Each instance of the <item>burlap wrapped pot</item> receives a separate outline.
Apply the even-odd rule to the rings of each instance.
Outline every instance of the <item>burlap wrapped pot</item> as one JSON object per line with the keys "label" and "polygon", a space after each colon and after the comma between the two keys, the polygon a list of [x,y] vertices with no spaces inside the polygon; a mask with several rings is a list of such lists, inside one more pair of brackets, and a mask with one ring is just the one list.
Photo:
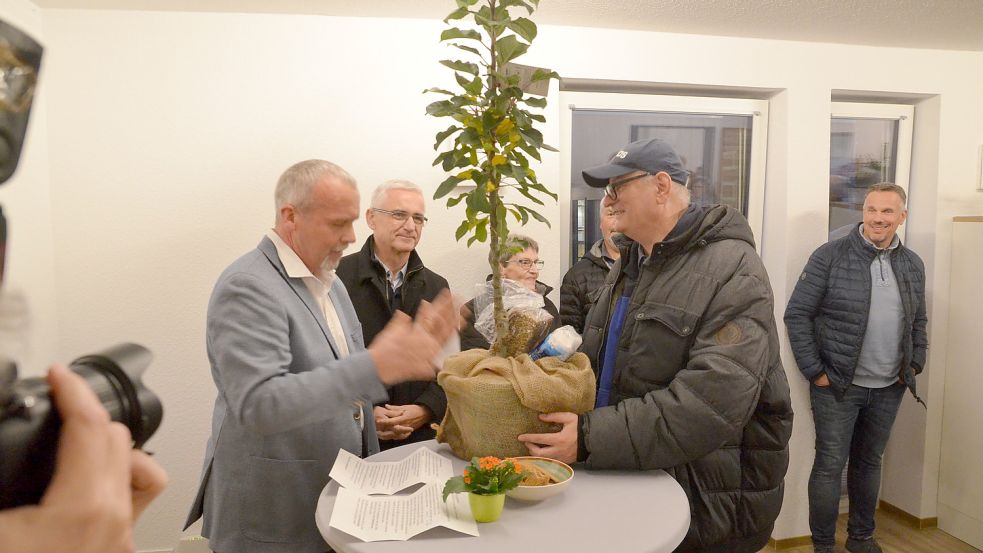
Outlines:
{"label": "burlap wrapped pot", "polygon": [[447,358],[437,378],[447,397],[447,411],[435,435],[438,442],[447,443],[458,457],[468,460],[475,456],[511,457],[530,454],[524,445],[516,439],[519,434],[555,432],[559,427],[538,420],[539,413],[564,412],[582,413],[592,408],[595,400],[595,378],[586,354],[576,353],[564,362],[552,356],[534,361],[526,354],[505,358],[492,356],[488,350],[472,349]]}

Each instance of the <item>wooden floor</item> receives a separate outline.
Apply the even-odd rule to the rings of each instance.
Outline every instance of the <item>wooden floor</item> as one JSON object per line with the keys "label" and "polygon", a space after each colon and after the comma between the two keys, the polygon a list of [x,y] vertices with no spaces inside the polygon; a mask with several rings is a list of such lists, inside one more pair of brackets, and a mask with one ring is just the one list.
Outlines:
{"label": "wooden floor", "polygon": [[[907,524],[897,516],[878,508],[875,515],[876,525],[875,537],[885,553],[981,553],[979,550],[957,539],[937,528],[917,529]],[[839,516],[837,527],[837,553],[845,552],[846,526],[846,514]],[[785,553],[812,553],[813,549],[811,545],[779,550]],[[772,553],[776,550],[768,546],[759,553]]]}

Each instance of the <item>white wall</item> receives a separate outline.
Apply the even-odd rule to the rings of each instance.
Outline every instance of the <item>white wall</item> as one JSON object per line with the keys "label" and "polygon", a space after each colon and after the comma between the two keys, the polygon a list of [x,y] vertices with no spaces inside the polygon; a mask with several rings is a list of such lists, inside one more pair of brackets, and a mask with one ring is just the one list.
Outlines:
{"label": "white wall", "polygon": [[[164,427],[149,445],[171,475],[172,485],[144,516],[137,533],[138,548],[167,548],[176,541],[198,477],[214,394],[203,346],[205,305],[214,279],[230,261],[253,246],[272,221],[272,186],[280,171],[296,160],[319,156],[346,166],[360,181],[364,199],[375,184],[389,178],[408,178],[432,189],[444,177],[431,167],[433,134],[447,123],[424,117],[424,88],[451,84],[449,73],[435,62],[443,53],[436,40],[443,25],[437,21],[254,15],[49,10],[43,13],[48,52],[44,77],[49,123],[51,210],[38,216],[53,229],[55,286],[40,273],[31,285],[58,298],[58,345],[47,356],[65,358],[125,339],[146,343],[158,356],[146,380],[165,400]],[[938,131],[935,166],[922,165],[912,182],[911,243],[930,260],[931,336],[945,333],[949,216],[983,210],[983,196],[974,192],[975,151],[983,139],[983,54],[879,48],[545,26],[524,64],[548,66],[568,77],[780,89],[772,103],[763,251],[776,294],[778,316],[809,253],[825,240],[827,212],[829,105],[832,90],[864,90],[933,95]],[[919,438],[889,455],[885,489],[892,502],[923,518],[934,514],[944,352],[934,348],[927,377],[930,412],[901,420],[898,431]],[[783,341],[796,415],[785,505],[774,534],[777,539],[808,534],[805,488],[812,459],[813,432],[807,390]],[[465,297],[486,272],[482,250],[466,251],[452,239],[459,213],[432,202],[420,255]],[[558,284],[562,241],[558,231],[535,226],[526,231],[540,241],[547,266],[542,280]],[[539,173],[544,182],[560,190],[558,156],[549,153]],[[560,144],[555,93],[544,131],[550,143]],[[569,208],[567,202],[542,210],[554,222]],[[45,252],[46,234],[40,231],[29,240],[36,251]],[[937,202],[914,191],[938,187]]]}

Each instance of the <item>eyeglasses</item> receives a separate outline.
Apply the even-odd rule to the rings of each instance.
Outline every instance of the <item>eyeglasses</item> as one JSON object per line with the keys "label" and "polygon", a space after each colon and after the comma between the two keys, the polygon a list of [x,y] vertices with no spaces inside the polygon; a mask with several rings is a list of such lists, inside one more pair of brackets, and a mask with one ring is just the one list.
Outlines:
{"label": "eyeglasses", "polygon": [[646,177],[652,174],[647,172],[611,183],[609,183],[605,188],[605,194],[612,200],[617,200],[617,190],[624,185],[632,181]]}
{"label": "eyeglasses", "polygon": [[397,210],[393,211],[379,208],[372,208],[370,210],[388,215],[393,218],[396,222],[405,223],[408,218],[412,218],[413,222],[418,226],[423,226],[429,219],[421,214],[411,214],[402,210]]}
{"label": "eyeglasses", "polygon": [[505,263],[516,263],[521,267],[526,270],[530,269],[535,265],[537,269],[542,269],[546,263],[542,260],[537,260],[535,261],[527,259],[519,259],[517,260],[510,260]]}

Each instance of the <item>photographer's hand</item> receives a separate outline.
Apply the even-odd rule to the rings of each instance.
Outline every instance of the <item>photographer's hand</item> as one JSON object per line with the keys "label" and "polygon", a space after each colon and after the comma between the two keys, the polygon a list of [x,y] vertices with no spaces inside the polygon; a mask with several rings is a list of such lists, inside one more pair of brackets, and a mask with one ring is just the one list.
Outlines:
{"label": "photographer's hand", "polygon": [[111,422],[108,414],[83,379],[59,364],[49,370],[48,379],[54,401],[63,421],[54,475],[40,505],[6,510],[0,513],[0,549],[20,552],[127,553],[133,551],[132,526],[137,516],[165,488],[167,477],[163,470],[143,452],[132,450],[130,432],[121,424]]}

